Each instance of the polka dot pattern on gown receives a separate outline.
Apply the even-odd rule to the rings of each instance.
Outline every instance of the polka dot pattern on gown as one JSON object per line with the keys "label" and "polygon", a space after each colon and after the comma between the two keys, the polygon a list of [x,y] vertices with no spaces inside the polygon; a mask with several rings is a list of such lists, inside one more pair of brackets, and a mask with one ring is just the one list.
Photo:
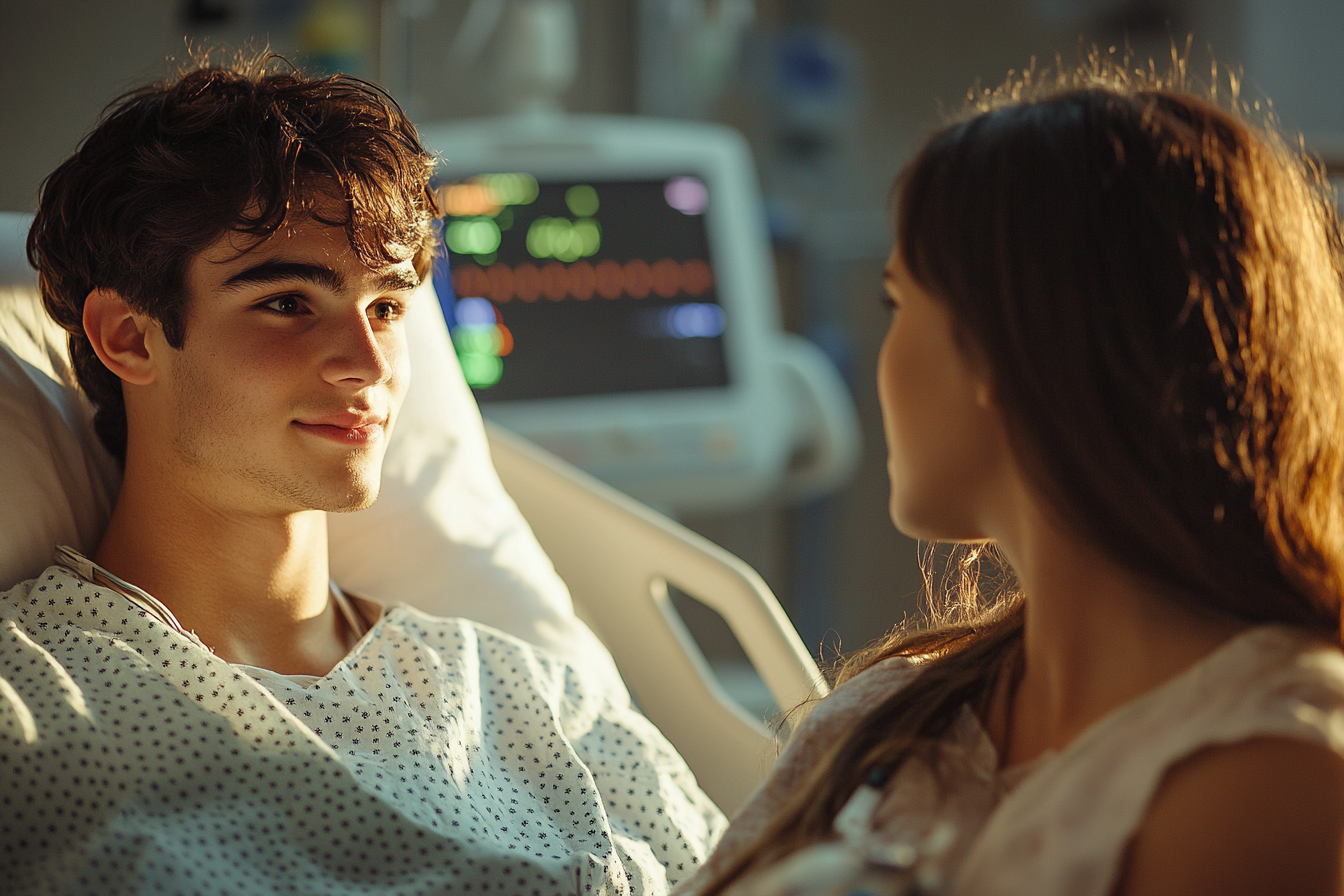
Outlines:
{"label": "polka dot pattern on gown", "polygon": [[658,894],[692,873],[721,833],[725,823],[675,751],[627,699],[530,645],[466,620],[436,618],[407,607],[391,608],[333,672],[307,684],[257,671],[264,685],[148,616],[123,596],[56,567],[0,596],[0,876],[8,893],[344,893]]}

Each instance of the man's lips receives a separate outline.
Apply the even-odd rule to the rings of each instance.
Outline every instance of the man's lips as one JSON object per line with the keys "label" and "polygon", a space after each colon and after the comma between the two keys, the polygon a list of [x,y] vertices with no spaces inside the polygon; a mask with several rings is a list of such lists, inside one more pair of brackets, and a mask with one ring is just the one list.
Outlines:
{"label": "man's lips", "polygon": [[386,418],[358,415],[336,415],[292,421],[294,425],[304,432],[347,445],[358,445],[372,443],[382,438],[385,433]]}

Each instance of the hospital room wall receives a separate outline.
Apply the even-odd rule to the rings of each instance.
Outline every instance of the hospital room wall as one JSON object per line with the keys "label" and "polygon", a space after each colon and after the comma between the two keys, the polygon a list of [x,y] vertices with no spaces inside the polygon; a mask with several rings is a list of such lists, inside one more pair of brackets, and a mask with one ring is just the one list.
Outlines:
{"label": "hospital room wall", "polygon": [[[1170,34],[1195,36],[1194,60],[1204,71],[1210,46],[1223,65],[1241,63],[1259,45],[1246,32],[1266,0],[879,0],[756,0],[758,34],[810,20],[846,40],[861,64],[844,174],[833,179],[810,220],[814,228],[851,227],[850,252],[818,268],[813,242],[796,234],[779,240],[777,259],[786,324],[802,332],[812,327],[818,290],[830,296],[826,310],[847,340],[846,364],[863,426],[864,456],[855,478],[821,510],[771,506],[732,515],[690,518],[684,521],[755,565],[799,619],[814,650],[825,631],[849,649],[875,637],[912,608],[921,583],[914,543],[896,533],[887,520],[885,456],[872,372],[887,317],[876,301],[880,269],[891,234],[884,203],[891,178],[944,109],[955,109],[972,82],[995,83],[1009,68],[1077,53],[1080,35],[1103,46],[1128,38],[1139,55],[1166,55]],[[313,6],[298,0],[220,0],[195,6],[232,10],[233,18],[221,23],[187,24],[182,0],[3,0],[0,14],[0,210],[31,210],[40,181],[74,146],[112,95],[165,71],[167,57],[183,53],[184,40],[234,45],[261,31],[278,51],[294,52],[298,25],[281,14]],[[464,0],[420,4],[427,14],[406,29],[413,63],[398,76],[397,94],[419,120],[432,121],[492,111],[477,67],[452,71],[443,50],[466,9]],[[572,111],[628,113],[636,111],[636,0],[581,0],[581,71],[565,102]],[[771,170],[773,136],[759,95],[744,75],[730,83],[711,115],[746,130],[761,157],[768,191],[782,191],[779,170]],[[1289,121],[1344,95],[1344,83],[1319,83],[1306,73],[1275,81],[1273,65],[1255,72],[1268,89],[1297,97]],[[796,560],[801,551],[816,559],[822,574],[803,595]],[[348,0],[344,5],[378,19],[374,0]],[[368,68],[377,69],[377,46],[365,54]]]}
{"label": "hospital room wall", "polygon": [[[456,72],[446,63],[446,44],[465,12],[466,0],[430,0],[421,4],[371,0],[139,0],[0,0],[0,195],[0,210],[32,211],[41,179],[73,150],[105,104],[118,94],[171,71],[172,60],[185,58],[189,47],[267,47],[299,61],[306,47],[324,38],[311,35],[311,12],[320,7],[343,11],[360,30],[333,38],[359,59],[354,73],[379,81],[380,6],[424,7],[427,15],[410,23],[414,61],[413,97],[400,88],[393,91],[418,121],[428,121],[489,112],[489,98],[476,77],[479,66]],[[577,112],[631,112],[634,104],[633,0],[583,0],[579,34],[586,56],[565,103]],[[190,7],[202,7],[204,20],[192,21],[187,12]],[[224,11],[224,18],[211,21],[210,10]],[[395,76],[404,68],[388,59]]]}

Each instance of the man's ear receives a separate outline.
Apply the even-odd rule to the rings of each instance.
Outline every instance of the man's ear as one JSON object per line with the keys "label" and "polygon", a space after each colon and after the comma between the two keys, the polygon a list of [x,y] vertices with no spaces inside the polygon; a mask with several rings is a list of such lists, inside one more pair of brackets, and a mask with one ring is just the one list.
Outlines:
{"label": "man's ear", "polygon": [[117,291],[100,288],[92,291],[87,298],[83,310],[83,328],[96,354],[107,368],[125,382],[134,385],[147,385],[155,379],[156,369],[147,339],[151,330],[158,327],[157,323],[147,315],[135,311]]}

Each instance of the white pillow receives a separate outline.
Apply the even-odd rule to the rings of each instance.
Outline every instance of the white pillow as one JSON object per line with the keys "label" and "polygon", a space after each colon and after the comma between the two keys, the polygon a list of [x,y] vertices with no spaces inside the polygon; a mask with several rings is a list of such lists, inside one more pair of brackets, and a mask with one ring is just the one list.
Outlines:
{"label": "white pillow", "polygon": [[51,564],[54,544],[67,543],[89,553],[97,546],[110,514],[120,482],[120,469],[92,432],[92,411],[75,383],[68,359],[65,332],[45,314],[34,287],[0,287],[0,434],[0,548],[0,590],[35,576]]}
{"label": "white pillow", "polygon": [[[590,630],[574,615],[570,595],[494,471],[480,413],[459,369],[432,286],[427,282],[407,313],[413,380],[387,449],[379,500],[366,511],[328,516],[331,576],[350,591],[390,603],[405,602],[437,615],[465,617],[498,628],[595,671],[620,687],[611,657]],[[0,469],[0,592],[39,573],[50,564],[54,544],[67,543],[87,553],[95,550],[113,506],[120,479],[118,466],[102,447],[93,431],[91,409],[74,382],[64,333],[42,309],[31,270],[20,269],[30,282],[0,288]],[[14,281],[15,241],[27,227],[28,216],[2,215],[0,227],[0,276]]]}

